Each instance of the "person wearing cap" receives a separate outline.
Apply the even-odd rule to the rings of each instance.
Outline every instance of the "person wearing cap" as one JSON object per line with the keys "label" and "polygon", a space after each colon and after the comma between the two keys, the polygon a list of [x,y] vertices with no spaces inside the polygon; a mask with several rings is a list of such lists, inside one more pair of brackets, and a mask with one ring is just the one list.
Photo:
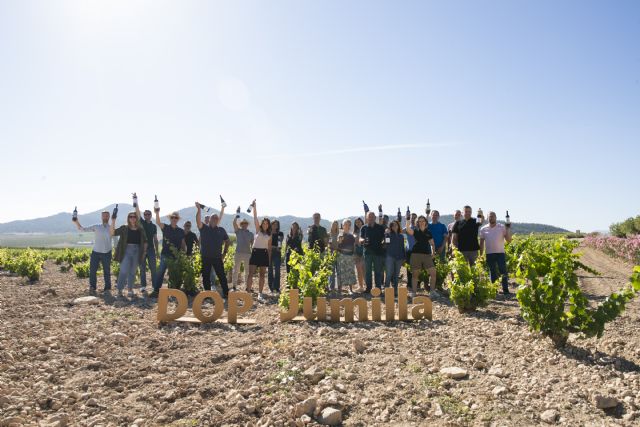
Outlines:
{"label": "person wearing cap", "polygon": [[162,286],[165,274],[168,267],[167,259],[173,259],[174,255],[171,250],[172,248],[186,252],[185,234],[183,229],[178,226],[178,222],[180,219],[180,214],[176,211],[170,214],[170,224],[162,223],[160,215],[160,209],[156,207],[155,212],[157,226],[162,230],[162,248],[159,267],[153,284],[154,290],[150,297],[157,297],[159,290]]}
{"label": "person wearing cap", "polygon": [[146,251],[147,244],[146,235],[139,222],[139,213],[134,211],[127,214],[127,224],[121,226],[116,229],[115,226],[116,218],[112,218],[111,222],[110,231],[111,236],[117,236],[119,237],[114,256],[114,260],[120,264],[120,271],[117,280],[118,296],[122,298],[125,285],[128,286],[128,298],[134,297],[133,286],[136,272],[138,265],[144,258]]}
{"label": "person wearing cap", "polygon": [[89,294],[95,294],[97,285],[97,271],[100,264],[102,263],[104,280],[104,293],[110,292],[111,286],[111,266],[112,242],[109,223],[110,214],[107,210],[101,212],[101,223],[87,227],[83,227],[77,218],[73,221],[79,231],[86,232],[94,232],[94,245],[90,257],[89,290]]}
{"label": "person wearing cap", "polygon": [[249,263],[251,255],[251,251],[254,234],[248,230],[249,221],[243,217],[238,227],[237,218],[234,217],[233,224],[234,230],[236,237],[236,249],[234,259],[234,265],[232,275],[232,287],[234,291],[240,282],[241,266],[244,268],[244,279],[245,287],[249,280]]}
{"label": "person wearing cap", "polygon": [[192,231],[191,232],[192,225],[191,221],[186,221],[184,224],[186,251],[187,256],[192,256],[194,247],[195,246],[199,245],[199,240],[197,235]]}
{"label": "person wearing cap", "polygon": [[147,246],[141,261],[140,262],[140,292],[146,292],[147,279],[146,274],[147,262],[148,264],[151,280],[153,283],[156,273],[156,258],[158,250],[157,226],[152,221],[152,212],[149,210],[145,210],[142,217],[140,214],[139,202],[135,207],[139,222],[144,230],[147,242]]}
{"label": "person wearing cap", "polygon": [[211,215],[209,225],[204,224],[201,219],[201,215],[202,205],[196,201],[196,223],[200,232],[200,249],[202,264],[202,277],[204,290],[211,291],[211,270],[214,270],[222,289],[222,295],[226,300],[228,293],[228,287],[227,278],[224,269],[224,259],[227,253],[230,243],[229,238],[225,229],[219,226],[219,218],[217,214]]}

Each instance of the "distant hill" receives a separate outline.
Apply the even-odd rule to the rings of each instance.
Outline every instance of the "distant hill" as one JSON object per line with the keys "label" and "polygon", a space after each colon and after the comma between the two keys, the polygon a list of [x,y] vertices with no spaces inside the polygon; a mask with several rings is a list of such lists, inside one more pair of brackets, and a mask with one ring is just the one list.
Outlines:
{"label": "distant hill", "polygon": [[[13,221],[0,224],[0,234],[31,233],[56,234],[61,233],[72,233],[77,231],[71,220],[71,213],[62,212],[51,216],[33,219]],[[567,232],[568,230],[546,224],[526,223],[513,223],[514,232],[519,234],[540,233],[554,233]],[[311,217],[300,217],[288,215],[277,217],[270,216],[271,220],[276,218],[280,221],[282,231],[287,233],[293,222],[297,222],[305,232],[313,222]],[[104,210],[112,211],[115,204],[93,212],[79,215],[79,221],[84,226],[100,223],[100,213]],[[196,232],[195,219],[196,207],[188,207],[180,210],[181,219],[180,226],[187,220],[194,222],[193,228]],[[221,225],[229,232],[233,232],[232,221],[235,214],[235,208],[231,208],[226,211]],[[127,213],[133,209],[132,205],[125,203],[120,203],[117,224],[124,224]],[[441,222],[447,224],[453,221],[453,215],[441,215]],[[240,217],[250,220],[250,229],[253,229],[252,218],[244,209]],[[331,222],[324,218],[320,223],[329,229]],[[218,209],[212,209],[208,212],[204,211],[202,216],[215,213],[219,214]],[[162,211],[162,220],[168,222],[167,216],[170,212]],[[358,216],[362,218],[363,214]]]}

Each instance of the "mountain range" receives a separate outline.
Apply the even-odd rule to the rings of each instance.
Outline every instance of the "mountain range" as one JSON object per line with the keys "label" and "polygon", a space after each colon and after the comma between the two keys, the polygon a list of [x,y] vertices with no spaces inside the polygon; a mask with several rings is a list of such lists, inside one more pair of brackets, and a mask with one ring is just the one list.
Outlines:
{"label": "mountain range", "polygon": [[[68,233],[76,231],[76,226],[71,222],[72,213],[62,212],[51,216],[25,220],[18,220],[0,224],[0,234],[31,233],[42,233],[47,234]],[[513,232],[521,234],[567,232],[567,230],[550,225],[533,223],[513,223]],[[281,224],[281,230],[286,233],[290,229],[292,222],[297,222],[304,232],[313,222],[311,217],[300,217],[289,215],[268,217],[272,219],[278,219]],[[83,226],[88,226],[100,222],[101,211],[106,210],[112,213],[115,203],[93,212],[78,215],[78,219]],[[182,225],[187,219],[193,223],[193,230],[196,231],[195,218],[196,211],[195,207],[187,207],[178,211],[181,217],[179,224]],[[233,232],[232,220],[235,215],[235,209],[226,210],[221,225],[229,232]],[[133,206],[126,203],[120,203],[117,224],[124,224],[128,212],[133,210]],[[441,215],[441,222],[447,224],[453,221],[453,215]],[[245,218],[252,223],[253,217],[242,210],[240,219]],[[219,214],[219,210],[212,208],[208,211],[203,211],[203,217],[214,213]],[[162,221],[168,223],[168,211],[161,211]],[[331,224],[330,220],[322,219],[321,224],[329,229]],[[356,216],[363,218],[362,213]],[[349,217],[355,219],[355,215]],[[250,229],[254,228],[250,224]]]}

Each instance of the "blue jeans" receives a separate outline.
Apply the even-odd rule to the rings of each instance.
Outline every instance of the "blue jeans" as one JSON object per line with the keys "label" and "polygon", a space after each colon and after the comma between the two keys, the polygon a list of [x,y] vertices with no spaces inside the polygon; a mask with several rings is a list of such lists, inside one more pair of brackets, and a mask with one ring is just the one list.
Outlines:
{"label": "blue jeans", "polygon": [[165,255],[161,255],[160,260],[160,264],[156,275],[153,283],[154,291],[158,291],[162,286],[162,285],[166,271],[168,267],[167,258],[169,258]]}
{"label": "blue jeans", "polygon": [[271,291],[280,291],[281,265],[282,257],[280,248],[273,248],[272,251],[271,262],[268,268],[268,286]]}
{"label": "blue jeans", "polygon": [[503,292],[505,293],[509,292],[508,287],[508,278],[505,253],[495,253],[491,254],[486,254],[486,258],[487,264],[490,270],[490,277],[492,282],[494,282],[498,279],[501,274],[502,278],[502,284]]}
{"label": "blue jeans", "polygon": [[375,281],[375,286],[380,289],[382,289],[383,279],[383,273],[384,267],[385,257],[381,255],[371,254],[365,252],[364,260],[365,268],[365,277],[366,291],[370,292],[372,288],[372,273]]}
{"label": "blue jeans", "polygon": [[111,252],[105,253],[101,253],[92,251],[90,258],[90,267],[89,282],[91,290],[96,290],[97,284],[97,271],[100,263],[102,263],[104,279],[105,283],[104,290],[111,290]]}
{"label": "blue jeans", "polygon": [[385,260],[386,277],[385,280],[385,287],[389,287],[391,283],[394,289],[397,289],[400,270],[404,262],[404,259],[396,259],[388,255]]}
{"label": "blue jeans", "polygon": [[149,266],[150,276],[151,276],[152,286],[155,279],[157,266],[156,263],[156,254],[154,246],[147,247],[147,251],[140,265],[141,288],[145,289],[147,284],[146,271],[146,266],[148,261]]}
{"label": "blue jeans", "polygon": [[129,290],[132,290],[135,278],[135,274],[138,267],[139,253],[139,245],[135,244],[128,244],[126,247],[124,256],[120,264],[120,270],[117,281],[117,286],[119,291],[122,291],[127,284]]}

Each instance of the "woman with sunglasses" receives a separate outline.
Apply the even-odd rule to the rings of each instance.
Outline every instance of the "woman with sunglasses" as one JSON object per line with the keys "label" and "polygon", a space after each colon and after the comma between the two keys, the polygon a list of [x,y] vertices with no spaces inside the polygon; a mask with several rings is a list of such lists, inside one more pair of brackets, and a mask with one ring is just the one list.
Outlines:
{"label": "woman with sunglasses", "polygon": [[341,294],[343,285],[348,285],[349,289],[349,293],[353,293],[353,285],[356,281],[354,258],[356,240],[355,236],[351,233],[351,219],[345,219],[342,224],[342,229],[340,230],[338,238],[336,267],[338,286],[338,293]]}
{"label": "woman with sunglasses", "polygon": [[133,287],[136,271],[140,262],[142,262],[146,253],[147,241],[146,235],[138,220],[138,216],[136,212],[130,212],[127,216],[127,225],[122,225],[116,229],[115,224],[116,218],[112,217],[110,232],[111,236],[118,236],[119,238],[114,257],[115,260],[120,263],[120,271],[117,280],[118,296],[122,298],[125,285],[128,285],[128,297],[134,297]]}
{"label": "woman with sunglasses", "polygon": [[415,297],[420,273],[424,268],[428,271],[430,278],[430,286],[431,294],[433,297],[436,281],[436,271],[434,262],[435,246],[434,240],[429,230],[426,217],[421,215],[417,221],[417,227],[411,227],[411,221],[410,217],[406,219],[406,230],[407,234],[415,238],[415,243],[413,247],[410,262],[410,266],[412,273],[412,289],[410,293],[411,297]]}
{"label": "woman with sunglasses", "polygon": [[270,291],[274,293],[280,293],[280,288],[281,265],[282,255],[281,253],[282,249],[282,243],[284,239],[284,235],[280,230],[280,223],[277,219],[271,222],[272,233],[271,234],[272,238],[271,257],[268,272],[268,283]]}
{"label": "woman with sunglasses", "polygon": [[251,203],[256,231],[252,251],[249,263],[250,272],[249,273],[249,280],[247,284],[247,292],[250,292],[253,284],[253,277],[257,269],[259,273],[259,287],[258,302],[264,302],[263,290],[265,279],[265,275],[270,264],[271,260],[272,236],[271,223],[269,219],[265,217],[259,222],[257,213],[256,200]]}
{"label": "woman with sunglasses", "polygon": [[286,270],[287,274],[290,272],[291,267],[289,266],[289,262],[292,252],[295,252],[301,255],[303,254],[302,244],[303,240],[303,234],[298,223],[297,222],[293,222],[286,240],[285,257]]}
{"label": "woman with sunglasses", "polygon": [[353,233],[356,239],[354,258],[359,289],[356,291],[360,293],[364,291],[364,275],[365,271],[364,264],[364,249],[361,243],[359,238],[361,229],[364,225],[364,222],[362,218],[357,218],[354,222],[354,231]]}

